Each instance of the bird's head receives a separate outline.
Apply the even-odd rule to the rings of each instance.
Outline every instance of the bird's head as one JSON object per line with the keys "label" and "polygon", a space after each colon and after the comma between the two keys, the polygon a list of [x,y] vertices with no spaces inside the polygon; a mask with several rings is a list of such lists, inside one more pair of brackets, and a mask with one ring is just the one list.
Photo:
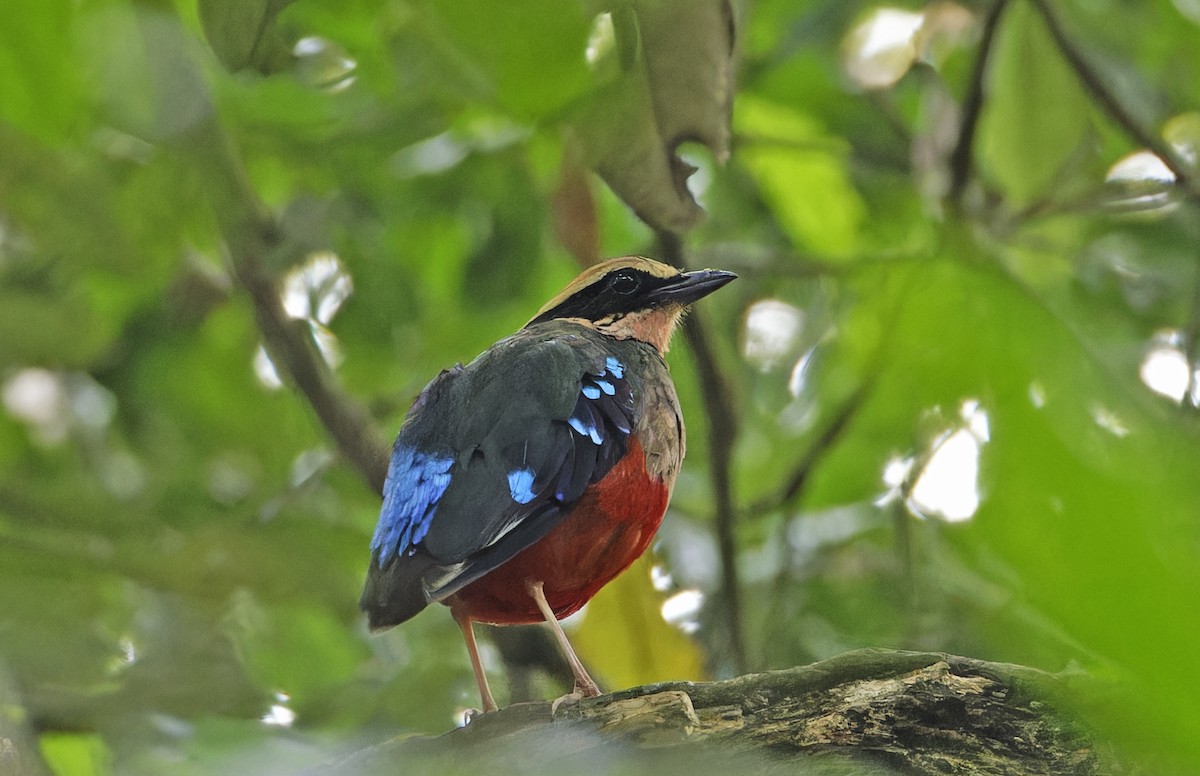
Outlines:
{"label": "bird's head", "polygon": [[665,352],[671,335],[687,305],[709,294],[737,277],[734,273],[720,270],[681,271],[671,266],[643,257],[624,257],[607,260],[588,268],[541,308],[527,326],[556,319],[570,320],[618,339],[635,339],[646,342]]}

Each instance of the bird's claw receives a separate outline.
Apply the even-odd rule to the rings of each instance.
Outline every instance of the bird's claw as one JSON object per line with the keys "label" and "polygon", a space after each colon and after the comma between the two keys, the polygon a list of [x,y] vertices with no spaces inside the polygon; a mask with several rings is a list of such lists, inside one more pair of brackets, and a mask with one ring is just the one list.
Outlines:
{"label": "bird's claw", "polygon": [[574,687],[573,691],[556,699],[552,702],[551,709],[552,715],[557,713],[559,707],[564,704],[573,705],[578,703],[585,698],[599,697],[602,693],[598,686],[593,682],[583,685],[577,682]]}
{"label": "bird's claw", "polygon": [[580,688],[576,687],[572,692],[559,697],[552,701],[551,708],[552,716],[557,714],[559,707],[564,704],[571,705],[575,705],[585,697],[585,693]]}

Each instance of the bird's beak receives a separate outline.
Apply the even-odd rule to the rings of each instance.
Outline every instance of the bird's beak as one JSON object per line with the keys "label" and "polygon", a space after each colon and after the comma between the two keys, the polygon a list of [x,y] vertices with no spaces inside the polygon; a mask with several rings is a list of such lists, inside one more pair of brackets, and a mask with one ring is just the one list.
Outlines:
{"label": "bird's beak", "polygon": [[673,278],[669,278],[665,283],[652,290],[647,296],[647,301],[652,304],[675,304],[686,306],[706,296],[737,278],[735,273],[722,270],[707,269],[683,273]]}

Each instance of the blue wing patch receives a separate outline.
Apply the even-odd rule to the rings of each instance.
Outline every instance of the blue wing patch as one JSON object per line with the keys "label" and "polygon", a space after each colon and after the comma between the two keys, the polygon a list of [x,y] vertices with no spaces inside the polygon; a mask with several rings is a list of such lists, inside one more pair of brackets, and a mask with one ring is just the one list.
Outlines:
{"label": "blue wing patch", "polygon": [[393,450],[384,490],[384,499],[380,517],[371,544],[371,549],[381,568],[394,557],[412,549],[427,534],[437,509],[437,504],[449,485],[451,478],[450,469],[455,461],[452,457],[426,453],[404,445],[397,445]]}
{"label": "blue wing patch", "polygon": [[[589,485],[599,481],[626,453],[633,424],[634,400],[632,390],[624,378],[625,366],[617,359],[610,356],[596,373],[584,373],[574,408],[559,432],[561,436],[549,461],[555,467],[540,474],[531,466],[520,464],[506,472],[508,492],[522,521],[538,514],[548,520],[564,506],[575,502]],[[430,530],[451,480],[455,459],[451,455],[430,453],[397,443],[391,457],[380,518],[370,547],[380,569],[396,558],[414,554]],[[456,556],[457,548],[428,548],[436,555]],[[452,530],[439,535],[439,543],[454,535]],[[508,533],[503,529],[493,541]]]}
{"label": "blue wing patch", "polygon": [[559,503],[570,503],[577,499],[587,485],[599,481],[626,452],[633,423],[634,401],[632,390],[624,378],[625,367],[617,358],[609,356],[598,373],[584,375],[581,381],[580,395],[566,423],[574,433],[555,486],[554,497]]}
{"label": "blue wing patch", "polygon": [[527,504],[535,498],[536,494],[533,489],[534,479],[534,471],[527,467],[510,471],[507,476],[509,485],[511,498],[518,504]]}

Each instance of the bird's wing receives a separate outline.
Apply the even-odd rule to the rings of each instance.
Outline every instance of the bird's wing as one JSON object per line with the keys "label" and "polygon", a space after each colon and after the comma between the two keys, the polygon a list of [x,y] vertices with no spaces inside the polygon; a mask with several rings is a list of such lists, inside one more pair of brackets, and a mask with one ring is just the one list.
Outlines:
{"label": "bird's wing", "polygon": [[538,338],[517,335],[496,345],[469,366],[446,372],[433,381],[414,405],[393,449],[380,518],[371,546],[373,560],[362,605],[371,611],[371,598],[414,597],[417,577],[425,600],[407,602],[413,606],[449,596],[545,536],[589,485],[601,479],[625,453],[634,423],[634,401],[624,362],[590,340],[573,335]]}

